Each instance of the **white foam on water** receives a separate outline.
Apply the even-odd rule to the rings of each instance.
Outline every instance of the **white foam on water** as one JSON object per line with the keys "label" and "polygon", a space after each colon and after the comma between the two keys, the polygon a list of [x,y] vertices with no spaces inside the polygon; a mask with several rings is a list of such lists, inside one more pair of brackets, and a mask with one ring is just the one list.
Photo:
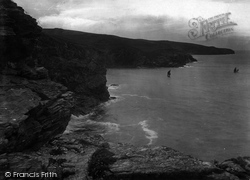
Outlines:
{"label": "white foam on water", "polygon": [[88,121],[87,119],[86,124],[91,125],[97,125],[104,126],[107,130],[108,134],[109,133],[115,132],[120,130],[120,125],[116,123],[108,122],[100,122],[89,120]]}
{"label": "white foam on water", "polygon": [[157,132],[153,131],[154,130],[149,129],[149,125],[147,124],[147,120],[143,120],[145,121],[141,121],[137,124],[141,125],[142,128],[146,135],[145,135],[148,140],[149,138],[149,142],[148,145],[151,145],[153,143],[153,139],[157,139],[158,137],[158,136]]}
{"label": "white foam on water", "polygon": [[168,103],[165,99],[159,98],[153,98],[146,96],[142,96],[135,94],[122,94],[122,96],[127,96],[136,97],[148,99],[148,100],[161,101]]}
{"label": "white foam on water", "polygon": [[103,102],[104,106],[108,106],[114,103],[116,103],[125,99],[123,97],[111,95],[113,97],[115,97],[115,99],[112,99],[104,103]]}
{"label": "white foam on water", "polygon": [[145,98],[150,100],[151,98],[147,96],[142,96],[135,94],[122,94],[123,96],[127,96],[136,97]]}
{"label": "white foam on water", "polygon": [[108,90],[116,90],[120,88],[120,85],[118,84],[111,84],[109,85],[108,86]]}
{"label": "white foam on water", "polygon": [[72,119],[75,120],[82,120],[88,118],[89,116],[94,114],[92,111],[91,113],[84,115],[74,116],[76,115],[71,115],[71,121]]}
{"label": "white foam on water", "polygon": [[184,65],[185,68],[190,68],[194,66],[188,65]]}
{"label": "white foam on water", "polygon": [[[66,126],[66,130],[64,132],[65,134],[73,132],[78,130],[89,129],[91,130],[93,127],[92,128],[89,126],[94,126],[98,129],[105,129],[105,133],[110,133],[115,132],[120,130],[120,125],[115,123],[109,122],[101,122],[90,120],[89,117],[95,113],[89,113],[89,114],[82,116],[84,115],[76,116],[72,115],[67,127]],[[99,126],[101,128],[98,128]]]}
{"label": "white foam on water", "polygon": [[119,86],[110,86],[109,85],[108,90],[116,90],[120,88]]}
{"label": "white foam on water", "polygon": [[92,113],[90,113],[86,115],[74,116],[76,115],[71,115],[71,119],[68,124],[65,131],[64,130],[64,134],[70,133],[77,130],[82,129],[85,127],[85,122],[89,117],[89,116],[93,115],[93,111]]}

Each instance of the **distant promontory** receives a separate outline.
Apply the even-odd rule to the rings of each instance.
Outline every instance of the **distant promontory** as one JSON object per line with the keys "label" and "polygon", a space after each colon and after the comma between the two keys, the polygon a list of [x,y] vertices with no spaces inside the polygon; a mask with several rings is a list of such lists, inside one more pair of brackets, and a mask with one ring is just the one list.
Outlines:
{"label": "distant promontory", "polygon": [[132,39],[109,35],[96,34],[76,31],[60,29],[56,28],[57,29],[44,29],[43,32],[48,35],[52,37],[66,41],[77,45],[82,47],[91,46],[105,53],[106,59],[106,68],[119,68],[154,67],[178,67],[183,66],[187,63],[197,61],[190,55],[215,55],[230,54],[234,54],[234,50],[223,48],[209,47],[196,44],[178,42],[166,41],[155,41],[140,39]]}

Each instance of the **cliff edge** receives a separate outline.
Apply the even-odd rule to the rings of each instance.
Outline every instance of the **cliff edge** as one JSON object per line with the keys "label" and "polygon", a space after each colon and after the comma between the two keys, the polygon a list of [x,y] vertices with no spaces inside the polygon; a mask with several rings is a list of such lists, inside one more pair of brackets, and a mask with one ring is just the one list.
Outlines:
{"label": "cliff edge", "polygon": [[1,54],[0,69],[0,139],[0,153],[9,152],[22,151],[26,149],[38,148],[56,135],[63,133],[69,121],[72,114],[83,114],[87,113],[95,106],[109,99],[109,95],[106,85],[106,69],[102,62],[100,52],[92,48],[86,48],[84,49],[57,41],[42,34],[41,27],[38,26],[36,20],[29,15],[25,14],[24,10],[15,3],[9,0],[0,0],[0,50]]}

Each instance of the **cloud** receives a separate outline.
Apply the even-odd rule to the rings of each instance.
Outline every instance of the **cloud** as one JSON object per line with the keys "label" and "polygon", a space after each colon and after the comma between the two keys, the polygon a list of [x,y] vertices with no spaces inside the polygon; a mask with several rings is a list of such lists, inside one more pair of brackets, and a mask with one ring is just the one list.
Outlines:
{"label": "cloud", "polygon": [[145,39],[158,40],[164,39],[173,40],[176,38],[180,40],[183,36],[179,35],[184,33],[187,38],[188,27],[187,20],[183,19],[177,20],[171,17],[167,16],[146,16],[142,15],[140,16],[122,16],[118,18],[108,18],[110,17],[99,19],[100,18],[91,19],[87,19],[83,17],[79,18],[80,17],[59,16],[47,16],[39,19],[40,24],[44,27],[47,28],[57,27],[65,29],[78,30],[88,32],[108,34],[111,34],[125,37]]}
{"label": "cloud", "polygon": [[195,0],[178,1],[174,0],[132,0],[42,0],[38,1],[30,0],[13,0],[16,2],[26,10],[29,14],[38,19],[39,24],[45,28],[61,28],[104,34],[110,34],[133,38],[139,38],[155,40],[168,40],[192,42],[188,39],[187,34],[190,29],[188,26],[188,21],[192,18],[196,18],[200,16],[206,19],[223,13],[229,12],[233,13],[230,16],[231,20],[239,24],[235,30],[238,34],[250,35],[250,29],[249,25],[250,14],[247,12],[250,7],[250,3],[244,0],[243,1],[235,0],[203,0],[205,1]]}
{"label": "cloud", "polygon": [[218,2],[231,3],[235,3],[233,4],[238,3],[250,3],[249,0],[213,0],[211,1]]}
{"label": "cloud", "polygon": [[60,13],[60,9],[57,7],[63,2],[60,0],[43,0],[39,1],[23,0],[14,0],[18,5],[24,8],[26,12],[31,15],[35,18],[37,18],[41,17],[55,14],[59,14]]}
{"label": "cloud", "polygon": [[71,18],[72,22],[68,24],[72,26],[77,19],[85,21],[87,20],[99,22],[103,23],[107,19],[116,19],[122,21],[126,16],[131,17],[146,17],[144,16],[160,17],[165,16],[173,18],[177,20],[180,19],[189,19],[195,17],[202,16],[207,17],[215,15],[219,13],[224,13],[226,9],[222,2],[215,2],[211,3],[211,0],[202,1],[196,0],[179,1],[173,0],[104,0],[42,0],[38,1],[30,0],[15,0],[18,4],[25,8],[27,12],[33,16],[38,19],[41,24],[47,27],[51,22],[57,18],[59,22],[63,19],[67,19],[67,23]]}

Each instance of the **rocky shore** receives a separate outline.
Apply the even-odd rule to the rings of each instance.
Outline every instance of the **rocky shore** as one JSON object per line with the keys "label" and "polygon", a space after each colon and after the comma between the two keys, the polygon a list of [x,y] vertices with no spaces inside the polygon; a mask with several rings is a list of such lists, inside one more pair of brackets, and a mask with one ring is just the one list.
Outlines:
{"label": "rocky shore", "polygon": [[101,136],[90,129],[85,129],[72,133],[64,133],[72,115],[86,114],[99,104],[108,100],[109,96],[106,85],[105,53],[92,47],[83,47],[58,39],[43,34],[35,19],[24,13],[24,10],[15,3],[9,0],[0,0],[0,109],[0,179],[49,179],[79,180],[86,179],[136,179],[203,180],[250,180],[250,157],[233,158],[220,163],[215,161],[211,162],[205,162],[167,147],[136,147],[129,144],[111,143],[104,140]]}

